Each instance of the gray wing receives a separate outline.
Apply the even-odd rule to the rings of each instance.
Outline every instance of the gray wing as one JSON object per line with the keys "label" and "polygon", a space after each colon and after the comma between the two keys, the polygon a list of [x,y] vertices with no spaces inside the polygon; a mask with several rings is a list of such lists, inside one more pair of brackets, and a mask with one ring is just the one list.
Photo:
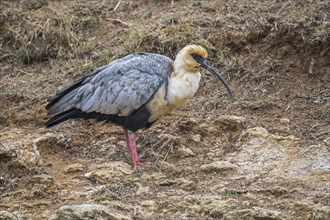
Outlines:
{"label": "gray wing", "polygon": [[73,108],[76,108],[88,113],[93,112],[112,115],[127,116],[140,107],[148,102],[153,95],[167,79],[172,71],[172,65],[173,61],[169,58],[163,55],[148,53],[138,53],[136,54],[131,54],[110,63],[105,67],[101,67],[98,73],[89,77],[85,77],[80,86],[76,87],[63,96],[54,104],[49,109],[49,114],[57,114]]}

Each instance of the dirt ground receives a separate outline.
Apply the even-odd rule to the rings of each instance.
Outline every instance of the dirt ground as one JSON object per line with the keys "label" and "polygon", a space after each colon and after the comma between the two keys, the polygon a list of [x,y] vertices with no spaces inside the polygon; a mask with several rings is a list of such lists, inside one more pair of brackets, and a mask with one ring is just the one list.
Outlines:
{"label": "dirt ground", "polygon": [[[303,1],[193,0],[162,1],[158,0],[123,1],[113,0],[95,1],[1,0],[0,5],[0,179],[0,211],[11,212],[16,219],[47,219],[64,205],[90,204],[105,205],[110,211],[133,219],[329,219],[330,210],[330,2],[320,0]],[[138,172],[132,171],[123,140],[122,129],[116,126],[92,121],[72,120],[50,129],[43,128],[48,116],[44,108],[48,97],[64,86],[89,73],[96,68],[128,53],[145,51],[165,54],[173,58],[180,49],[189,44],[200,44],[208,50],[210,60],[228,82],[235,96],[235,101],[230,100],[222,84],[210,73],[204,72],[198,93],[190,103],[160,120],[150,129],[138,132],[139,151],[142,158],[152,163],[152,168]]]}

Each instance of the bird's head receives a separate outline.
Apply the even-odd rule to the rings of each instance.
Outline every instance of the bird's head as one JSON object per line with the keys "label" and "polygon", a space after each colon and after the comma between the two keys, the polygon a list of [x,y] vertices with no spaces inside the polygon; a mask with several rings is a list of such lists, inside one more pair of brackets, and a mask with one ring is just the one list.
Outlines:
{"label": "bird's head", "polygon": [[199,72],[200,66],[200,65],[193,56],[196,55],[197,55],[205,59],[207,58],[208,54],[206,50],[201,46],[197,45],[188,45],[179,51],[176,58],[174,66],[175,65],[180,66],[180,67],[185,69],[185,71],[191,73],[195,73]]}
{"label": "bird's head", "polygon": [[179,51],[174,62],[174,69],[177,71],[183,71],[187,73],[199,73],[200,69],[201,68],[205,69],[215,74],[221,81],[225,86],[230,96],[233,97],[233,95],[231,91],[227,82],[226,81],[216,69],[212,66],[210,62],[206,59],[208,55],[206,49],[201,46],[197,45],[188,45]]}

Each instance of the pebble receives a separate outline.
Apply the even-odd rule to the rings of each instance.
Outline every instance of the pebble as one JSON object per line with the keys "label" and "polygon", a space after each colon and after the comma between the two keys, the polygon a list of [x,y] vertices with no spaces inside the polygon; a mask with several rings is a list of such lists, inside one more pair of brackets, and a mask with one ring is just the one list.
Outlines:
{"label": "pebble", "polygon": [[64,168],[64,172],[66,173],[79,172],[83,171],[84,167],[82,164],[71,164]]}
{"label": "pebble", "polygon": [[201,166],[200,169],[205,172],[223,172],[236,171],[238,168],[238,166],[227,161],[218,161],[208,164],[206,164]]}

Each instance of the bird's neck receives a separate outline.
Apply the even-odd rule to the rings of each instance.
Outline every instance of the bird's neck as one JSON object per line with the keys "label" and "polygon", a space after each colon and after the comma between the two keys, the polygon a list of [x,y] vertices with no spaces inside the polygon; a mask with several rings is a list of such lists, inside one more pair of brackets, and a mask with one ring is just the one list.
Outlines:
{"label": "bird's neck", "polygon": [[172,74],[171,78],[169,80],[167,96],[167,99],[170,105],[172,105],[176,107],[179,107],[185,104],[194,96],[198,89],[200,80],[202,75],[198,72],[193,73],[182,71],[174,71]]}
{"label": "bird's neck", "polygon": [[180,72],[174,71],[171,76],[168,80],[168,84],[164,84],[155,94],[153,99],[148,105],[148,109],[152,114],[148,121],[153,122],[157,120],[162,116],[166,114],[174,109],[182,106],[188,102],[194,95],[198,89],[201,76],[199,72],[194,73]]}

